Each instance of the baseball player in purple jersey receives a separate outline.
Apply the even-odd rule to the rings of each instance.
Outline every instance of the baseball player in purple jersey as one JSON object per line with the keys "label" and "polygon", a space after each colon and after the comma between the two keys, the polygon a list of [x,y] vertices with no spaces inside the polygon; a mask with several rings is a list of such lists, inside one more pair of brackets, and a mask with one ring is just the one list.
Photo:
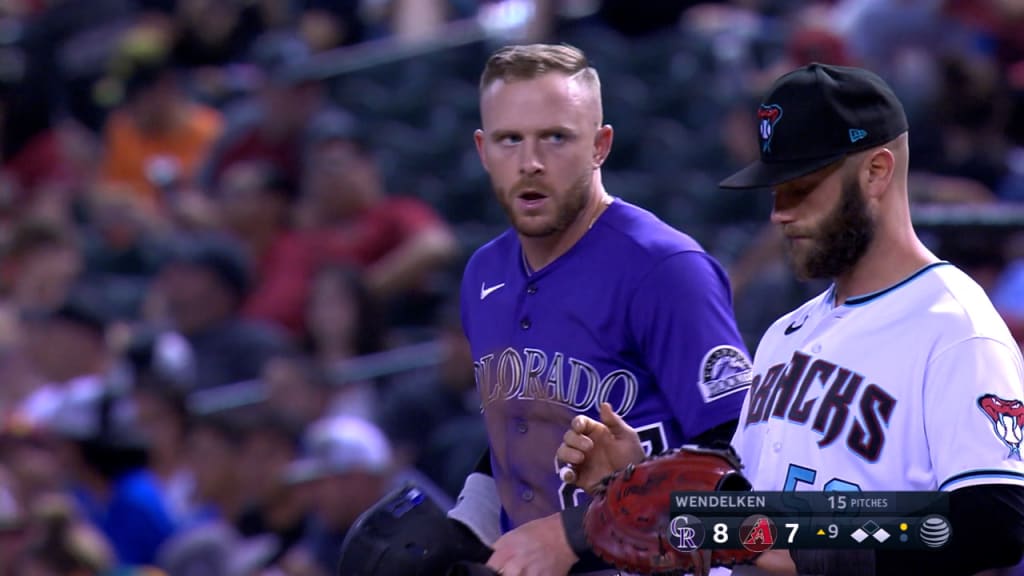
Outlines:
{"label": "baseball player in purple jersey", "polygon": [[599,410],[613,410],[638,430],[649,454],[687,443],[730,438],[751,378],[750,362],[734,322],[729,281],[717,262],[692,239],[642,209],[612,196],[603,188],[600,169],[612,148],[612,127],[603,124],[599,78],[581,51],[561,44],[503,47],[490,57],[480,81],[482,128],[475,133],[476,146],[497,196],[513,227],[477,251],[466,266],[461,293],[463,327],[471,344],[490,445],[490,475],[472,475],[452,516],[466,522],[494,551],[487,565],[504,576],[580,573],[602,566],[587,556],[580,529],[585,494],[561,479],[555,453],[573,417],[583,413],[599,419]]}

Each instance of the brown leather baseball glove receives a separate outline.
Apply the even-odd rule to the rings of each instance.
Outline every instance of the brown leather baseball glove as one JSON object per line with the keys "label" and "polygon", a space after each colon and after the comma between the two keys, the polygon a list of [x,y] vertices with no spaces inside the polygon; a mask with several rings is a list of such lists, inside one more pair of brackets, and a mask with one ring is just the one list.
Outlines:
{"label": "brown leather baseball glove", "polygon": [[[703,571],[708,553],[680,551],[669,544],[670,503],[672,491],[750,491],[750,483],[741,475],[739,459],[731,449],[684,447],[649,459],[603,479],[603,487],[595,494],[584,519],[584,532],[595,553],[603,560],[624,571],[642,574],[683,574]],[[745,550],[712,550],[710,554],[710,566],[728,566],[753,562],[758,554]]]}

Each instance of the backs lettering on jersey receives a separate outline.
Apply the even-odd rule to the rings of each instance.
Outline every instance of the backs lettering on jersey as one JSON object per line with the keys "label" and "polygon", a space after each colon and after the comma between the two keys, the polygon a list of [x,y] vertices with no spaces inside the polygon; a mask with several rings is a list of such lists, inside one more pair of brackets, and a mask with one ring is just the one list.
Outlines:
{"label": "backs lettering on jersey", "polygon": [[991,421],[994,433],[997,437],[1009,450],[1008,458],[1021,460],[1020,450],[1022,441],[1024,437],[1024,402],[1017,400],[1006,400],[994,394],[986,394],[978,397],[978,405],[982,412]]}
{"label": "backs lettering on jersey", "polygon": [[843,435],[848,448],[869,462],[877,462],[885,445],[887,428],[897,403],[896,399],[879,385],[870,382],[861,374],[823,359],[796,351],[789,363],[772,365],[764,374],[756,374],[751,385],[750,400],[744,419],[744,428],[765,422],[772,416],[799,425],[809,425],[821,437],[817,443],[820,448],[826,448]]}

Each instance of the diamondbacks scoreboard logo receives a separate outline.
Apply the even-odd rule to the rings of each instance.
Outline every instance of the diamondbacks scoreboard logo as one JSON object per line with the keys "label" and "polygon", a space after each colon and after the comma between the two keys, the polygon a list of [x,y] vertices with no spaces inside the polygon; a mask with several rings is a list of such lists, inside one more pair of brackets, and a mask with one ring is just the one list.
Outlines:
{"label": "diamondbacks scoreboard logo", "polygon": [[755,515],[745,518],[739,528],[740,541],[744,548],[753,552],[762,552],[772,549],[775,545],[777,538],[777,527],[772,519],[763,515]]}
{"label": "diamondbacks scoreboard logo", "polygon": [[1020,450],[1022,441],[1024,437],[1024,404],[1019,400],[1008,400],[1001,398],[994,394],[987,394],[978,398],[978,406],[992,423],[994,433],[1006,446],[1009,450],[1008,458],[1021,460]]}
{"label": "diamondbacks scoreboard logo", "polygon": [[752,365],[743,353],[736,347],[724,345],[710,349],[701,362],[701,375],[699,388],[706,403],[736,392],[747,389],[750,385],[752,380]]}

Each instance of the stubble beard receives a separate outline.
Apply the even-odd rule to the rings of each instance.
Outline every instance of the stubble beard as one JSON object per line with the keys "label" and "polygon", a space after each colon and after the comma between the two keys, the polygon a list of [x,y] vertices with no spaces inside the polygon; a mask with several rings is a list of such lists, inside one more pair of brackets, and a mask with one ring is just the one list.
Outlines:
{"label": "stubble beard", "polygon": [[561,193],[547,193],[548,202],[554,203],[554,218],[539,218],[522,215],[517,213],[514,205],[516,201],[516,194],[510,193],[505,189],[494,186],[495,193],[508,217],[513,227],[520,236],[532,238],[543,238],[552,236],[562,233],[578,220],[586,208],[590,194],[591,180],[591,173],[588,171],[573,182],[569,188]]}
{"label": "stubble beard", "polygon": [[792,254],[795,273],[800,280],[823,279],[833,279],[841,276],[852,270],[868,250],[874,238],[876,225],[869,214],[856,177],[843,178],[840,200],[838,204],[819,226],[815,234],[815,243],[803,258]]}

